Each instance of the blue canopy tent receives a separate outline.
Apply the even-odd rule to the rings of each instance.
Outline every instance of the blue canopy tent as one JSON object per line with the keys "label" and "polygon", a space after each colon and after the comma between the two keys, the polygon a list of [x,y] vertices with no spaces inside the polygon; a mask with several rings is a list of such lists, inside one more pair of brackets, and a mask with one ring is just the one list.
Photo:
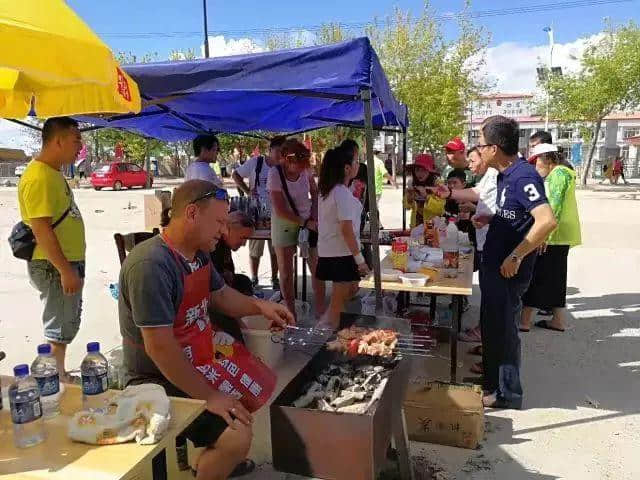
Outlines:
{"label": "blue canopy tent", "polygon": [[[403,157],[406,165],[407,108],[395,99],[376,53],[367,37],[332,45],[187,61],[126,65],[122,67],[138,84],[143,102],[143,109],[139,114],[107,115],[77,118],[94,125],[84,130],[107,127],[123,129],[143,135],[169,141],[190,139],[200,134],[218,132],[255,135],[265,132],[296,134],[320,128],[341,125],[364,128],[365,132],[368,171],[373,173],[373,129],[404,132]],[[379,303],[381,299],[380,266],[377,233],[379,227],[373,175],[369,175],[369,202],[371,213],[372,248],[375,285]]]}
{"label": "blue canopy tent", "polygon": [[371,92],[372,126],[377,129],[406,129],[407,109],[395,100],[378,58],[367,37],[332,45],[198,60],[129,65],[122,68],[138,82],[143,100],[143,110],[138,114],[78,118],[98,126],[124,129],[167,141],[189,139],[206,132],[244,133],[262,131],[290,134],[336,125],[366,126],[362,91]]}

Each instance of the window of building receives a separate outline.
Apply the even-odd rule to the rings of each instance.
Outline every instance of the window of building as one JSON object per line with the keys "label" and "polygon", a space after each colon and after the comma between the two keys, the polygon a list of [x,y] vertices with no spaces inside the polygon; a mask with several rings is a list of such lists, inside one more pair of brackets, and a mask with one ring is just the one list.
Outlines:
{"label": "window of building", "polygon": [[571,140],[573,136],[573,129],[569,128],[567,129],[559,128],[557,137],[558,139],[567,140]]}
{"label": "window of building", "polygon": [[634,126],[632,127],[623,127],[623,137],[624,139],[637,136],[640,136],[640,126]]}

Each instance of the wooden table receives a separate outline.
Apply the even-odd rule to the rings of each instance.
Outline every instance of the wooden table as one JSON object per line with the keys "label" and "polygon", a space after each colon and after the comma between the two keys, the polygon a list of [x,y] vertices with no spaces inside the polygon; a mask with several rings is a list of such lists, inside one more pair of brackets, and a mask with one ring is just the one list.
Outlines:
{"label": "wooden table", "polygon": [[[168,479],[166,456],[166,449],[175,449],[175,439],[204,409],[204,401],[171,397],[171,421],[170,428],[160,442],[154,445],[139,445],[134,442],[116,445],[100,446],[72,442],[67,435],[68,422],[75,412],[81,409],[82,399],[81,387],[74,385],[65,385],[66,390],[61,401],[61,414],[50,420],[45,420],[45,430],[48,438],[39,445],[21,450],[14,446],[12,426],[8,401],[0,412],[0,480],[35,480],[39,479],[84,480],[132,480],[146,477],[143,470],[150,462],[154,480],[164,480]],[[7,392],[11,380],[10,377],[2,377],[2,391]]]}
{"label": "wooden table", "polygon": [[[457,382],[457,344],[461,323],[463,297],[472,295],[473,273],[474,258],[472,253],[465,256],[461,255],[459,272],[456,278],[445,278],[440,268],[440,276],[434,281],[430,279],[425,286],[413,286],[404,284],[400,281],[381,281],[382,290],[423,293],[431,295],[430,308],[431,319],[435,318],[436,310],[436,296],[441,295],[451,295],[453,308],[452,323],[450,331],[451,378],[451,382]],[[373,276],[371,275],[360,281],[359,286],[363,288],[375,289]],[[393,268],[389,252],[381,262],[381,270]]]}

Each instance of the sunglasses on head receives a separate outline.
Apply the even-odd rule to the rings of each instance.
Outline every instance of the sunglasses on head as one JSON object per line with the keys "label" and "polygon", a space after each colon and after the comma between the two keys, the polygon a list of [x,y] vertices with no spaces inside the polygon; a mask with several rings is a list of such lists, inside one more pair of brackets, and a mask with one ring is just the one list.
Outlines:
{"label": "sunglasses on head", "polygon": [[228,192],[224,189],[215,187],[217,188],[208,192],[194,199],[191,203],[195,203],[199,201],[208,199],[215,198],[216,200],[229,201],[229,196]]}

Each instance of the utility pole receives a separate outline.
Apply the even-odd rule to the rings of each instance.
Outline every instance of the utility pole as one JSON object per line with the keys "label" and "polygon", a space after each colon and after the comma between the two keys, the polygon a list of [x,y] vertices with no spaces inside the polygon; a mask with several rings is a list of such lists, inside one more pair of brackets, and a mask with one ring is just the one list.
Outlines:
{"label": "utility pole", "polygon": [[[549,42],[549,62],[547,76],[547,82],[550,81],[552,73],[553,61],[554,37],[553,25],[543,28],[543,31],[548,34]],[[545,131],[549,131],[549,107],[550,99],[549,90],[547,87],[546,92],[546,104],[545,127]]]}
{"label": "utility pole", "polygon": [[208,27],[207,22],[207,0],[203,0],[203,8],[204,30],[204,46],[205,58],[209,58],[210,55],[209,52]]}

